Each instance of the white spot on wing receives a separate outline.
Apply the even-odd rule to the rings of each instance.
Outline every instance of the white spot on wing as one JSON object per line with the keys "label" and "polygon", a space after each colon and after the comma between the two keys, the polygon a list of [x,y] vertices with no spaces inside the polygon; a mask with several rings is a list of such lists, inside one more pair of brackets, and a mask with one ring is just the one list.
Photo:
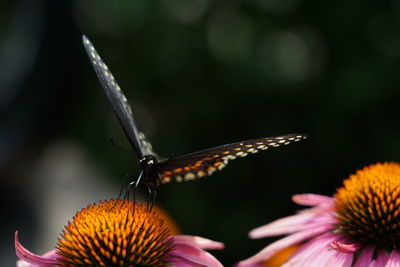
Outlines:
{"label": "white spot on wing", "polygon": [[239,152],[237,152],[236,155],[242,157],[244,157],[248,155],[249,154],[242,151]]}
{"label": "white spot on wing", "polygon": [[187,173],[186,175],[185,173],[184,179],[187,181],[195,179],[197,177],[192,173]]}
{"label": "white spot on wing", "polygon": [[217,166],[218,170],[224,169],[223,168],[227,165],[223,163],[222,163],[221,164]]}
{"label": "white spot on wing", "polygon": [[208,174],[209,176],[213,174],[216,170],[216,168],[214,167],[210,167],[208,170]]}
{"label": "white spot on wing", "polygon": [[253,148],[251,148],[247,150],[247,152],[252,153],[257,153],[257,150]]}

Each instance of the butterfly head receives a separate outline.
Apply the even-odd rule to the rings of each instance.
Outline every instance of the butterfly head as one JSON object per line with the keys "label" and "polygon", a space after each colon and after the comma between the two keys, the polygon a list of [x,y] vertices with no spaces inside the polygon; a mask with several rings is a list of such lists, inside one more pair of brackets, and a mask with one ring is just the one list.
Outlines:
{"label": "butterfly head", "polygon": [[151,169],[152,171],[153,166],[157,163],[157,159],[152,155],[144,155],[140,160],[139,165],[140,163],[140,168],[146,172],[149,173]]}

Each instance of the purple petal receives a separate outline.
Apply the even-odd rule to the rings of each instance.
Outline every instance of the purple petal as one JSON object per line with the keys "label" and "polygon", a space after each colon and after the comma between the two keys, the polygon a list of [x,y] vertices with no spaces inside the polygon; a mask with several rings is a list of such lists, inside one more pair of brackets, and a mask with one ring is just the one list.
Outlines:
{"label": "purple petal", "polygon": [[333,205],[335,199],[331,197],[326,196],[317,194],[297,194],[292,197],[292,201],[300,205],[309,206],[320,206]]}
{"label": "purple petal", "polygon": [[208,239],[196,236],[182,235],[175,235],[174,237],[173,235],[174,243],[177,244],[184,244],[196,247],[203,249],[222,249],[224,248],[224,244],[220,242],[218,242]]}
{"label": "purple petal", "polygon": [[385,267],[388,262],[389,258],[389,256],[386,251],[379,251],[377,258],[372,260],[368,266],[371,267]]}
{"label": "purple petal", "polygon": [[[184,244],[176,244],[173,253],[173,259],[170,261],[173,262],[175,267],[192,266],[197,266],[218,267],[223,267],[223,265],[213,256],[209,253],[197,247],[192,246]],[[186,265],[191,263],[193,265]]]}
{"label": "purple petal", "polygon": [[309,209],[298,214],[282,218],[275,221],[266,225],[259,227],[250,231],[249,236],[254,239],[285,234],[290,234],[296,232],[302,231],[308,229],[312,227],[317,227],[323,225],[332,225],[331,228],[333,228],[333,224],[336,223],[336,219],[328,215],[323,213],[319,213],[316,209]]}
{"label": "purple petal", "polygon": [[[21,261],[18,261],[18,266],[22,266],[43,267],[50,267],[56,265],[57,265],[61,262],[58,259],[59,255],[55,254],[55,250],[53,250],[49,252],[42,256],[34,254],[29,251],[23,247],[19,241],[18,236],[18,231],[16,231],[15,234],[15,244],[16,254]],[[24,265],[24,262],[31,264],[29,265]]]}
{"label": "purple petal", "polygon": [[322,225],[324,226],[315,227],[311,229],[303,231],[290,235],[279,240],[271,244],[265,248],[255,255],[239,263],[240,266],[250,264],[252,264],[265,261],[279,251],[291,245],[296,244],[313,237],[331,230],[332,226],[330,225]]}
{"label": "purple petal", "polygon": [[400,253],[397,251],[392,251],[388,261],[386,265],[384,266],[387,267],[400,267]]}
{"label": "purple petal", "polygon": [[360,267],[369,266],[369,264],[372,260],[374,250],[375,249],[371,247],[367,247],[363,249],[358,257],[358,258],[353,267]]}

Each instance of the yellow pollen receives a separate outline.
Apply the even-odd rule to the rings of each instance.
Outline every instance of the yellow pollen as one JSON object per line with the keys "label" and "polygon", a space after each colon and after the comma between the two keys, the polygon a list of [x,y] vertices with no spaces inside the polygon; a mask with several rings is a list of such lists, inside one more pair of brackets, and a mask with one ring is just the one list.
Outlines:
{"label": "yellow pollen", "polygon": [[62,258],[62,266],[165,266],[169,264],[168,260],[173,247],[172,241],[169,229],[165,226],[164,221],[153,211],[149,211],[141,204],[128,201],[116,201],[113,200],[90,205],[79,212],[75,215],[72,222],[68,222],[57,245],[58,253]]}
{"label": "yellow pollen", "polygon": [[338,229],[353,240],[365,244],[383,248],[388,250],[392,250],[400,247],[400,164],[396,163],[379,163],[374,165],[368,166],[354,174],[344,181],[344,186],[338,189],[335,197],[337,200],[336,207],[338,215]]}

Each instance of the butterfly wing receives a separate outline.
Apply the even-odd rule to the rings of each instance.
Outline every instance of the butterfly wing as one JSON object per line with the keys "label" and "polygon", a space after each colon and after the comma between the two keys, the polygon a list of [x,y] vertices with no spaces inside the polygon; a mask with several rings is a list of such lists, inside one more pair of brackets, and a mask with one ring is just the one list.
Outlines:
{"label": "butterfly wing", "polygon": [[273,147],[277,147],[299,141],[306,138],[306,136],[302,134],[291,134],[289,135],[261,138],[240,142],[225,145],[216,147],[170,159],[165,160],[158,163],[158,172],[162,183],[166,183],[175,180],[179,182],[183,180],[191,180],[205,176],[209,176],[216,171],[221,169],[227,165],[228,161],[235,159],[238,157],[242,157],[259,152],[261,150],[266,150]]}
{"label": "butterfly wing", "polygon": [[121,124],[124,131],[131,145],[139,157],[152,153],[150,144],[145,139],[143,134],[138,132],[137,128],[132,115],[132,111],[130,105],[129,105],[125,96],[106,65],[102,60],[94,47],[87,37],[83,36],[82,38],[85,49],[90,59],[92,65],[108,99]]}
{"label": "butterfly wing", "polygon": [[139,132],[139,142],[141,150],[143,155],[152,155],[158,159],[160,158],[156,155],[156,153],[152,150],[152,146],[150,142],[146,139],[145,135],[141,132]]}

